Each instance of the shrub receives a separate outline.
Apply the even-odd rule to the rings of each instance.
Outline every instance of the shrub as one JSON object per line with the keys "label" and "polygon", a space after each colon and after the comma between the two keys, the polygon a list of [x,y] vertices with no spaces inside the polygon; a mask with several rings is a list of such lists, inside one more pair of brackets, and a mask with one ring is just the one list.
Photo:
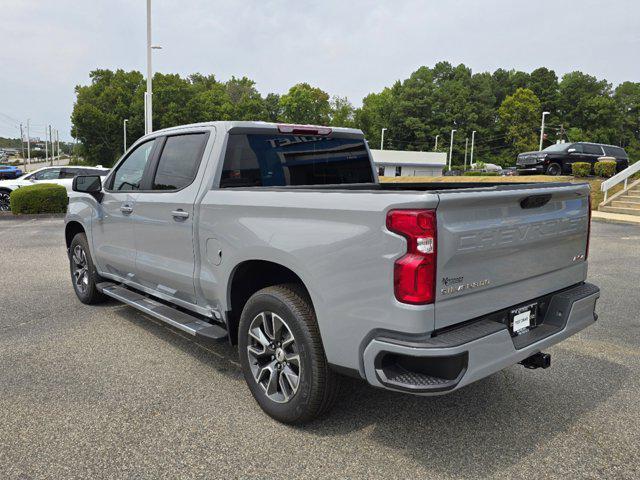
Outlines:
{"label": "shrub", "polygon": [[67,208],[68,200],[67,192],[64,186],[44,183],[30,186],[26,186],[12,191],[10,195],[10,203],[11,211],[15,214],[63,213],[65,213]]}
{"label": "shrub", "polygon": [[590,175],[591,171],[591,164],[586,162],[576,162],[572,164],[572,175],[576,177],[586,177]]}
{"label": "shrub", "polygon": [[472,171],[471,171],[464,172],[463,176],[499,176],[498,172],[490,172]]}
{"label": "shrub", "polygon": [[602,160],[604,161],[599,161],[595,163],[594,168],[595,174],[600,177],[609,178],[616,174],[616,162],[611,160]]}

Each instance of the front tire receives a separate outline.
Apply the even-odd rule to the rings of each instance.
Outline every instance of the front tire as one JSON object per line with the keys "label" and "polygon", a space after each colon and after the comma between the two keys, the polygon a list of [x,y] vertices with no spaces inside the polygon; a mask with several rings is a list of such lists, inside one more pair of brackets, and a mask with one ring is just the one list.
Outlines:
{"label": "front tire", "polygon": [[329,367],[324,352],[315,314],[310,300],[302,288],[294,284],[284,284],[263,289],[255,293],[247,302],[242,313],[239,326],[239,355],[245,379],[254,397],[262,409],[273,418],[281,422],[291,424],[302,424],[310,421],[328,411],[334,402],[337,392],[337,375]]}
{"label": "front tire", "polygon": [[547,175],[553,176],[557,176],[561,174],[562,172],[562,168],[560,164],[554,162],[550,164],[547,168]]}
{"label": "front tire", "polygon": [[97,290],[97,285],[101,280],[96,270],[91,257],[87,239],[85,233],[78,233],[74,237],[70,245],[69,254],[71,277],[74,290],[79,300],[85,304],[95,304],[103,302],[107,297]]}
{"label": "front tire", "polygon": [[11,210],[10,205],[10,197],[11,191],[6,189],[0,189],[0,211],[9,211]]}

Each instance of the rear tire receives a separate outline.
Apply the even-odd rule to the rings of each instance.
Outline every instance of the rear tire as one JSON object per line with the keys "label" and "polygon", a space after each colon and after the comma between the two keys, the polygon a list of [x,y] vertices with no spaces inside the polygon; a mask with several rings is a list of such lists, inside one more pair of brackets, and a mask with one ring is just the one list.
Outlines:
{"label": "rear tire", "polygon": [[91,305],[103,302],[107,297],[97,290],[96,284],[102,282],[102,278],[98,275],[92,260],[87,239],[85,233],[77,233],[70,244],[69,253],[70,268],[72,283],[75,292],[78,298],[82,303]]}
{"label": "rear tire", "polygon": [[10,211],[10,195],[11,191],[6,189],[0,189],[0,211]]}
{"label": "rear tire", "polygon": [[562,172],[562,168],[560,164],[553,162],[555,163],[551,163],[547,168],[547,172],[546,170],[547,175],[553,176],[557,176],[561,174]]}
{"label": "rear tire", "polygon": [[251,392],[262,409],[273,418],[281,422],[291,424],[301,424],[311,421],[329,410],[335,401],[338,387],[338,375],[329,368],[322,344],[314,310],[306,292],[296,284],[283,284],[262,289],[249,298],[240,318],[238,350],[244,376]]}

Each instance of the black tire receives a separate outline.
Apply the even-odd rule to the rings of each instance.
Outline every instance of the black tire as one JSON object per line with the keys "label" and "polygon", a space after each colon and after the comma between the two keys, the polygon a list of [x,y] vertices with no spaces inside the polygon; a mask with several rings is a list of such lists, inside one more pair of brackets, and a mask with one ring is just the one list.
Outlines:
{"label": "black tire", "polygon": [[0,211],[10,211],[10,195],[11,191],[6,189],[0,189]]}
{"label": "black tire", "polygon": [[[70,269],[72,283],[75,292],[78,298],[82,303],[90,305],[103,302],[107,297],[96,289],[96,285],[103,280],[97,273],[91,257],[87,239],[85,233],[78,233],[74,237],[70,245],[69,253]],[[84,264],[84,273],[80,279],[79,269],[81,270]]]}
{"label": "black tire", "polygon": [[555,162],[550,164],[547,168],[546,174],[552,176],[556,176],[561,175],[562,171],[562,169],[561,165]]}
{"label": "black tire", "polygon": [[[273,418],[286,424],[303,424],[320,416],[329,410],[335,401],[338,388],[338,375],[329,368],[323,347],[314,311],[310,300],[302,288],[295,284],[283,284],[262,289],[249,298],[243,310],[239,325],[239,336],[238,347],[240,360],[245,379],[254,397],[262,409]],[[248,348],[252,343],[256,347],[255,337],[250,336],[249,329],[264,314],[268,315],[272,313],[285,322],[284,328],[292,334],[294,340],[293,345],[299,357],[297,389],[287,400],[275,400],[267,394],[268,385],[261,384],[254,373],[261,368],[255,355],[251,360]],[[265,363],[277,363],[277,356],[269,356],[271,351],[264,348]],[[265,383],[269,383],[273,374],[272,370]],[[280,390],[284,390],[281,384],[277,384]],[[283,349],[286,342],[282,341]],[[280,375],[284,376],[284,369]]]}

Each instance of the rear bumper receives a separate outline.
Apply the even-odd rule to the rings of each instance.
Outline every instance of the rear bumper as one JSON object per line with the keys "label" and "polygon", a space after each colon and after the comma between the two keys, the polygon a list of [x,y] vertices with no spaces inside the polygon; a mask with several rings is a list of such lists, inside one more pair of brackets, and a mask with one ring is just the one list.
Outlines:
{"label": "rear bumper", "polygon": [[506,324],[495,321],[496,315],[481,319],[430,338],[406,337],[390,332],[374,337],[363,350],[363,363],[366,379],[372,385],[389,389],[425,395],[446,393],[455,390],[519,362],[530,356],[567,338],[597,321],[595,305],[600,294],[599,287],[585,283],[548,296],[546,311],[540,325],[523,335],[512,338]]}

